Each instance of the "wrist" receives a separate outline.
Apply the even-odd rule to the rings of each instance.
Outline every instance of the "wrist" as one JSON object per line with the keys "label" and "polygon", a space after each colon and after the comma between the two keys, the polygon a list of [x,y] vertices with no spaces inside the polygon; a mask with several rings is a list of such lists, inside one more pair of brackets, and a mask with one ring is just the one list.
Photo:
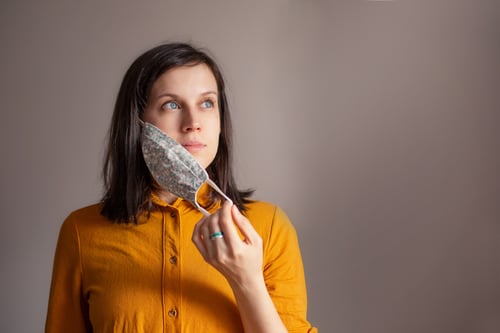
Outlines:
{"label": "wrist", "polygon": [[232,281],[228,281],[236,297],[246,295],[252,295],[259,294],[262,292],[268,292],[266,287],[264,278],[262,274],[261,274],[250,277],[244,277],[244,278]]}

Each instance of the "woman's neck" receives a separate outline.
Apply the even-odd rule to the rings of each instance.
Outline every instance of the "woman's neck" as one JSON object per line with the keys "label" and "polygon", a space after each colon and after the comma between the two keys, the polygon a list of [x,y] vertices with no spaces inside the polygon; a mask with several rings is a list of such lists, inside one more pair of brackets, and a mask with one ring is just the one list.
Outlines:
{"label": "woman's neck", "polygon": [[159,191],[157,194],[159,198],[160,198],[164,201],[169,204],[172,204],[177,198],[177,196],[167,191]]}

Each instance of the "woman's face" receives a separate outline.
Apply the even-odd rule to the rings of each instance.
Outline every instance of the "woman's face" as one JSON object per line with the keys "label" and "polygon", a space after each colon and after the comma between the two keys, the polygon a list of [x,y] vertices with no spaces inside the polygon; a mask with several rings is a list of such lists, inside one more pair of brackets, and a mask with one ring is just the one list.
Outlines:
{"label": "woman's face", "polygon": [[148,103],[143,115],[143,120],[156,126],[186,148],[203,167],[207,168],[214,159],[217,152],[220,130],[220,120],[217,84],[211,69],[204,63],[192,66],[184,66],[172,68],[161,75],[153,85],[149,94]]}

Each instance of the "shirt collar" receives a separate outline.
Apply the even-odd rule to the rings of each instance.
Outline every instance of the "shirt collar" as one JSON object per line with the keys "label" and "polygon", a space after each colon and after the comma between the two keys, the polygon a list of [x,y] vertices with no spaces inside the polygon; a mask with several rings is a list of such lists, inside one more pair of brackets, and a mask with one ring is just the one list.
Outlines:
{"label": "shirt collar", "polygon": [[[205,183],[201,185],[198,191],[197,198],[197,202],[204,208],[210,212],[214,211],[221,206],[220,200],[213,200],[210,195],[212,190],[208,184]],[[190,202],[182,198],[178,197],[170,204],[165,201],[159,197],[156,193],[152,193],[151,199],[154,204],[161,207],[172,207],[176,209],[196,209]]]}

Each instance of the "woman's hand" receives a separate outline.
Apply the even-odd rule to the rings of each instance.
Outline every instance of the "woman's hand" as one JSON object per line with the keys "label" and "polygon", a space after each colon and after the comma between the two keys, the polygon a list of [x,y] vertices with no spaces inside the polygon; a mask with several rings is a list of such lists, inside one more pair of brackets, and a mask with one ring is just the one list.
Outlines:
{"label": "woman's hand", "polygon": [[[220,210],[209,216],[205,217],[198,222],[194,229],[192,239],[198,249],[205,260],[223,274],[232,286],[241,288],[245,286],[250,286],[263,279],[262,267],[263,259],[262,239],[245,216],[241,214],[236,205],[233,205],[229,202],[225,202]],[[224,233],[222,237],[217,237],[220,232]],[[210,237],[215,234],[216,237]]]}
{"label": "woman's hand", "polygon": [[[283,333],[287,331],[273,303],[265,285],[263,273],[263,240],[255,230],[246,217],[241,214],[237,207],[229,202],[225,202],[219,211],[200,220],[194,228],[192,239],[205,260],[223,274],[231,286],[236,299],[245,332],[260,333]],[[224,234],[220,238],[220,232]]]}

